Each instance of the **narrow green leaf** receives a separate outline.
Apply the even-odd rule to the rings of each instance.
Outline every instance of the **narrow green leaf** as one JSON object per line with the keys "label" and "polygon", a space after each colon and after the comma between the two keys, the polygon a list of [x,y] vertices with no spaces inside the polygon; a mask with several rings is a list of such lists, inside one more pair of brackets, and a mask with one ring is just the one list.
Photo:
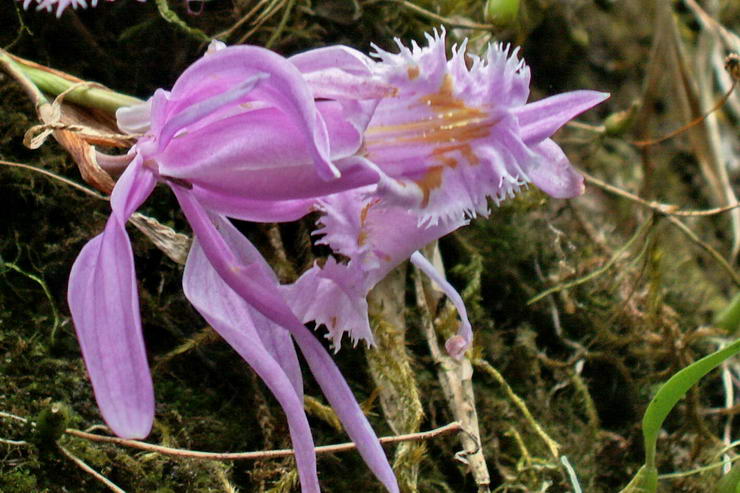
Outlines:
{"label": "narrow green leaf", "polygon": [[657,437],[665,419],[676,404],[696,382],[727,359],[740,351],[740,338],[728,346],[697,361],[673,375],[658,391],[648,407],[643,418],[643,431],[646,453],[646,467],[655,467],[655,453]]}
{"label": "narrow green leaf", "polygon": [[632,480],[620,493],[654,493],[657,488],[657,478],[658,476],[656,467],[648,467],[647,465],[643,465]]}

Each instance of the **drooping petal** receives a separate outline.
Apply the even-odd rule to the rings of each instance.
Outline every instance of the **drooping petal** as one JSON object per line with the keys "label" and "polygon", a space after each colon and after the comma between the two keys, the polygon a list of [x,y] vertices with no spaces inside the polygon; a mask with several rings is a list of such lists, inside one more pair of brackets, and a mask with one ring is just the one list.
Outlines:
{"label": "drooping petal", "polygon": [[383,484],[390,493],[398,493],[399,489],[396,478],[378,439],[352,393],[347,383],[331,357],[315,337],[305,326],[298,324],[290,327],[291,332],[322,391],[342,423],[347,433],[355,444],[358,451],[370,469]]}
{"label": "drooping petal", "polygon": [[456,308],[461,319],[461,324],[458,333],[447,340],[445,346],[448,353],[453,357],[458,359],[461,358],[472,342],[472,330],[464,303],[459,293],[419,251],[415,251],[410,258],[411,262],[416,266],[438,285],[441,290],[448,296]]}
{"label": "drooping petal", "polygon": [[[186,297],[217,332],[237,351],[262,379],[280,403],[287,417],[301,483],[302,493],[319,492],[314,445],[308,421],[303,406],[302,382],[297,358],[289,333],[283,328],[270,323],[254,310],[224,282],[211,265],[196,240],[192,246],[184,272],[183,286]],[[261,332],[256,327],[260,324],[268,324]],[[262,337],[270,337],[266,342]]]}
{"label": "drooping petal", "polygon": [[[353,396],[346,382],[329,355],[317,340],[294,315],[279,289],[277,279],[254,247],[243,244],[246,248],[241,248],[237,254],[228,244],[234,239],[229,235],[229,242],[218,232],[228,229],[217,217],[211,218],[187,190],[176,184],[171,184],[172,188],[205,254],[213,268],[235,293],[270,320],[290,331],[327,398],[335,409],[347,432],[356,444],[361,455],[372,471],[391,492],[398,492],[398,486],[395,477],[377,438]],[[219,230],[214,225],[212,220],[219,221]]]}
{"label": "drooping petal", "polygon": [[550,137],[563,125],[578,115],[604,101],[609,97],[609,93],[585,90],[579,90],[552,96],[523,106],[514,110],[520,124],[522,140],[529,145],[537,144],[543,140]]}
{"label": "drooping petal", "polygon": [[112,200],[113,211],[103,233],[90,241],[80,253],[72,268],[68,292],[68,301],[85,362],[100,410],[107,424],[117,435],[127,438],[143,438],[150,432],[154,414],[154,394],[142,335],[132,250],[125,229],[125,221],[151,191],[154,185],[154,177],[137,162],[131,165],[124,173],[116,186]]}

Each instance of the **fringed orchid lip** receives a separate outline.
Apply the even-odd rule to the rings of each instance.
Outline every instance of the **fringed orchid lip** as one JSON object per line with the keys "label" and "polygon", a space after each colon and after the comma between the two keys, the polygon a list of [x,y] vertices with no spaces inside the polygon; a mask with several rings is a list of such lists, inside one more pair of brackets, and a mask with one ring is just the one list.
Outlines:
{"label": "fringed orchid lip", "polygon": [[573,117],[604,100],[608,95],[592,91],[574,91],[528,104],[530,70],[510,47],[492,43],[484,57],[465,54],[465,43],[452,49],[452,58],[447,59],[444,31],[427,37],[428,45],[407,47],[397,41],[399,53],[390,53],[376,47],[373,75],[397,90],[379,101],[364,133],[363,143],[358,153],[376,168],[381,179],[375,187],[339,193],[320,200],[319,241],[350,260],[344,265],[330,259],[323,267],[313,266],[296,284],[293,308],[305,322],[312,321],[325,325],[336,348],[346,332],[353,342],[361,339],[372,343],[365,296],[389,271],[409,257],[444,289],[457,307],[461,320],[460,332],[445,345],[450,354],[459,358],[472,342],[472,331],[460,296],[416,250],[466,224],[475,214],[488,214],[488,199],[498,204],[531,182],[553,197],[567,199],[583,192],[582,177],[574,170],[564,153],[549,137]]}

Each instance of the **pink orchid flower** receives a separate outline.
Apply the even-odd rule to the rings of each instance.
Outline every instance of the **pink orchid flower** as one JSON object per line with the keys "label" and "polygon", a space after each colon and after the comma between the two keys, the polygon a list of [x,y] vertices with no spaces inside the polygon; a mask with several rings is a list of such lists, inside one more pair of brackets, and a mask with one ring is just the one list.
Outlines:
{"label": "pink orchid flower", "polygon": [[[595,91],[575,91],[528,104],[529,69],[503,46],[492,45],[483,59],[466,55],[464,44],[447,61],[443,33],[428,38],[428,47],[408,49],[399,43],[400,53],[392,54],[377,49],[375,60],[347,47],[337,46],[314,50],[286,59],[259,47],[214,47],[209,54],[186,70],[170,91],[158,90],[147,104],[118,112],[120,127],[141,135],[130,153],[132,160],[121,176],[111,197],[112,213],[103,233],[86,244],[71,271],[69,303],[88,370],[103,417],[117,435],[139,438],[149,433],[154,413],[154,398],[141,330],[133,258],[124,223],[159,182],[172,188],[196,237],[186,265],[183,290],[193,305],[260,375],[286,411],[303,491],[319,491],[313,442],[302,404],[303,394],[295,343],[368,465],[391,493],[399,488],[378,441],[333,360],[303,324],[312,320],[326,325],[337,348],[343,334],[373,342],[367,319],[366,293],[393,268],[408,257],[441,286],[457,306],[461,319],[461,331],[447,342],[447,350],[459,358],[469,345],[473,334],[460,296],[416,250],[465,224],[474,214],[488,214],[487,199],[500,202],[530,182],[557,198],[574,197],[583,191],[582,179],[550,136],[569,120],[607,97]],[[256,221],[292,221],[315,209],[322,211],[322,241],[350,260],[343,265],[330,258],[323,267],[314,266],[292,285],[282,287],[256,248],[228,221],[227,217]]]}

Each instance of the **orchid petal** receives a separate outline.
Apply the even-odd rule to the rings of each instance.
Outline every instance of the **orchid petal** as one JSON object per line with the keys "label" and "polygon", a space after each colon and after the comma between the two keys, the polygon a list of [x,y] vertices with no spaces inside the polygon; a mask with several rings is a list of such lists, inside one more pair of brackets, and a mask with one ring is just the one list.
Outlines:
{"label": "orchid petal", "polygon": [[358,267],[358,261],[349,265],[339,264],[331,256],[321,268],[316,265],[307,271],[293,284],[284,288],[286,299],[290,300],[290,305],[294,313],[305,323],[315,321],[317,325],[326,325],[335,350],[340,350],[342,336],[347,332],[354,345],[359,340],[364,340],[370,345],[375,344],[368,317],[368,306],[366,298],[369,291],[366,272]]}
{"label": "orchid petal", "polygon": [[529,145],[536,144],[551,136],[561,127],[571,119],[605,100],[609,97],[608,93],[586,90],[579,90],[552,96],[517,108],[514,113],[518,118],[521,129],[521,135],[524,142]]}
{"label": "orchid petal", "polygon": [[372,69],[373,61],[361,52],[345,46],[331,46],[314,49],[292,56],[288,60],[296,66],[302,73],[304,79],[311,88],[315,98],[360,100],[381,98],[390,95],[395,90],[392,86],[373,76]]}
{"label": "orchid petal", "polygon": [[572,166],[569,160],[560,147],[549,138],[532,147],[539,157],[540,164],[529,172],[530,178],[535,185],[546,193],[556,198],[570,198],[580,195],[584,192],[583,177]]}
{"label": "orchid petal", "polygon": [[[277,280],[275,275],[252,245],[249,250],[236,252],[230,248],[203,207],[189,191],[176,184],[171,184],[171,188],[175,194],[181,207],[187,218],[200,245],[214,268],[225,282],[244,300],[274,322],[286,328],[298,321],[291,311],[285,307],[285,303],[277,289]],[[223,224],[218,225],[223,230]],[[269,289],[274,285],[276,289]]]}
{"label": "orchid petal", "polygon": [[414,251],[467,223],[466,219],[440,220],[435,224],[419,225],[420,217],[406,208],[389,205],[371,193],[372,186],[326,197],[318,202],[318,209],[324,213],[319,221],[321,226],[314,234],[324,235],[318,243],[328,245],[336,252],[350,259],[348,264],[338,264],[330,258],[323,267],[313,266],[290,288],[290,305],[303,322],[314,321],[327,327],[335,348],[339,348],[342,335],[347,332],[354,343],[361,338],[372,344],[373,340],[368,321],[366,296],[370,290],[394,268],[409,257]]}
{"label": "orchid petal", "polygon": [[355,444],[359,452],[370,469],[390,493],[398,493],[399,489],[396,478],[377,437],[358,404],[346,381],[333,360],[316,338],[305,326],[299,324],[288,327],[292,334],[322,391],[342,423],[347,433]]}
{"label": "orchid petal", "polygon": [[[395,477],[377,438],[362,412],[346,382],[331,358],[321,345],[290,310],[278,288],[277,281],[262,257],[251,247],[245,252],[234,253],[211,221],[206,212],[187,190],[173,183],[172,188],[206,255],[215,271],[239,296],[269,319],[289,330],[299,346],[321,388],[372,471],[391,492],[398,492],[398,486]],[[224,230],[223,224],[219,229]]]}
{"label": "orchid petal", "polygon": [[313,210],[315,199],[301,199],[280,201],[258,200],[251,200],[240,195],[232,194],[226,194],[220,191],[214,191],[195,185],[191,192],[203,206],[212,211],[240,220],[256,222],[289,222],[297,220]]}
{"label": "orchid petal", "polygon": [[245,99],[261,81],[269,77],[269,74],[257,73],[248,78],[237,86],[224,92],[195,103],[170,118],[162,128],[159,135],[158,143],[160,151],[166,147],[174,135],[188,126],[216,112],[245,100]]}
{"label": "orchid petal", "polygon": [[320,176],[325,179],[338,177],[339,173],[331,162],[329,155],[329,141],[327,131],[323,120],[317,111],[310,89],[303,80],[298,69],[281,56],[263,48],[252,46],[232,46],[209,54],[190,66],[178,79],[171,92],[172,105],[168,113],[168,118],[198,102],[225,91],[231,87],[259,73],[270,74],[270,84],[262,84],[253,91],[253,100],[270,102],[290,117],[292,123],[299,129],[305,143]]}
{"label": "orchid petal", "polygon": [[132,250],[125,229],[125,221],[153,189],[155,180],[149,171],[142,169],[140,162],[134,162],[124,173],[117,184],[111,201],[114,212],[110,217],[103,233],[92,239],[81,251],[72,268],[69,281],[68,300],[78,338],[99,407],[106,422],[117,435],[127,438],[143,438],[150,432],[154,414],[154,394],[142,334]]}
{"label": "orchid petal", "polygon": [[183,179],[194,185],[217,194],[259,200],[281,201],[310,198],[325,195],[376,182],[378,174],[359,159],[351,155],[359,149],[363,136],[338,114],[341,110],[338,104],[333,103],[333,108],[325,107],[328,123],[335,140],[332,145],[335,151],[335,165],[343,175],[341,180],[326,181],[319,177],[311,163],[311,158],[298,130],[292,129],[288,117],[272,108],[256,110],[227,118],[180,136],[156,157],[161,175]]}
{"label": "orchid petal", "polygon": [[126,133],[131,134],[143,133],[149,130],[151,117],[152,105],[152,99],[149,99],[148,101],[138,104],[117,109],[116,114],[117,125],[119,129]]}
{"label": "orchid petal", "polygon": [[[289,333],[284,329],[270,324],[269,330],[260,335],[257,328],[258,322],[267,323],[263,318],[258,321],[255,316],[260,317],[248,304],[227,285],[213,268],[196,240],[191,249],[185,269],[183,284],[186,297],[216,331],[237,351],[262,379],[280,403],[287,417],[303,493],[320,491],[316,468],[316,459],[310,427],[304,410],[301,377],[296,354]],[[273,334],[267,345],[262,338],[266,332]],[[275,355],[275,349],[283,350]]]}
{"label": "orchid petal", "polygon": [[456,308],[461,319],[461,324],[457,334],[446,341],[445,346],[448,353],[456,359],[460,359],[469,347],[472,341],[472,329],[467,314],[464,302],[458,292],[432,264],[417,250],[410,257],[411,262],[429,277],[433,281],[438,285],[441,290],[445,293]]}
{"label": "orchid petal", "polygon": [[319,72],[323,70],[336,68],[353,75],[363,75],[367,76],[372,75],[372,66],[375,62],[363,53],[359,51],[346,46],[339,45],[318,48],[299,53],[288,58],[288,60],[300,70],[304,74]]}

